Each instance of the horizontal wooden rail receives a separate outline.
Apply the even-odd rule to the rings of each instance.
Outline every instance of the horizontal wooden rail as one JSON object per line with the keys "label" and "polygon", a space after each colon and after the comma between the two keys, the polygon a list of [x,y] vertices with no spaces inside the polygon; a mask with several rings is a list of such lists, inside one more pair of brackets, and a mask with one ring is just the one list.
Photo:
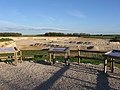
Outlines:
{"label": "horizontal wooden rail", "polygon": [[86,52],[97,53],[102,53],[102,54],[107,52],[105,51],[97,51],[85,50],[77,50],[81,52]]}
{"label": "horizontal wooden rail", "polygon": [[120,62],[116,61],[113,62],[119,64],[120,64]]}
{"label": "horizontal wooden rail", "polygon": [[33,56],[36,57],[40,57],[40,58],[48,56],[49,55],[43,54],[37,54]]}
{"label": "horizontal wooden rail", "polygon": [[104,61],[104,59],[100,58],[92,57],[88,56],[90,57],[86,56],[85,56],[79,55],[81,56],[75,56],[75,58],[79,58],[82,59],[82,58],[95,60],[99,60]]}
{"label": "horizontal wooden rail", "polygon": [[22,58],[34,58],[34,55],[22,55]]}

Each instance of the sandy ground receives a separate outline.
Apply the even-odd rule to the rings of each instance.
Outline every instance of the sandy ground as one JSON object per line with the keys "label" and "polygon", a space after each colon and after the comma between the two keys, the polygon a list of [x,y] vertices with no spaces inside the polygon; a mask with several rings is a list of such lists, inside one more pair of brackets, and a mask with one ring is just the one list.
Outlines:
{"label": "sandy ground", "polygon": [[[70,47],[71,50],[75,50],[79,48],[80,49],[86,49],[87,46],[94,46],[93,50],[105,51],[114,50],[112,49],[120,50],[120,44],[118,41],[117,43],[113,42],[109,42],[109,40],[107,39],[100,39],[90,38],[74,37],[6,37],[8,38],[12,38],[15,42],[17,47],[22,50],[37,50],[44,49],[48,49],[52,47],[56,47],[57,44],[60,47]],[[75,44],[78,42],[91,42],[91,44]],[[7,44],[3,45],[4,46],[11,46],[9,45],[5,45]],[[5,37],[0,37],[1,38],[7,38]],[[68,43],[71,42],[73,43]],[[38,45],[35,44],[37,43]],[[14,47],[14,44],[13,45]]]}
{"label": "sandy ground", "polygon": [[110,73],[110,71],[107,72],[107,74],[105,74],[101,71],[103,71],[103,65],[99,65],[83,64],[77,65],[73,63],[69,66],[64,66],[64,64],[60,64],[58,63],[52,66],[48,65],[44,62],[41,62],[43,61],[37,63],[29,62],[25,61],[17,66],[12,66],[14,65],[7,64],[0,62],[0,90],[120,90],[120,69],[116,68],[114,73]]}
{"label": "sandy ground", "polygon": [[[107,72],[107,74],[104,74],[103,71],[103,65],[97,65],[83,64],[77,65],[73,63],[69,67],[62,64],[56,64],[52,66],[48,65],[47,64],[47,63],[41,61],[37,63],[30,62],[24,61],[24,62],[20,64],[20,63],[16,66],[15,66],[11,64],[6,64],[2,62],[0,62],[0,90],[120,90],[120,69],[116,68],[114,73],[110,73],[110,71]],[[25,37],[8,37],[11,38],[16,42],[10,43],[11,42],[0,44],[0,45],[5,46],[3,45],[10,47],[8,46],[16,45],[19,49],[23,50],[24,49],[31,50],[31,49],[35,50],[36,49],[38,50],[48,48],[48,44],[58,44],[62,46],[70,46],[71,49],[78,49],[81,45],[75,44],[71,44],[69,43],[70,41],[74,42],[92,42],[92,45],[94,45],[94,49],[97,50],[105,50],[120,49],[120,44],[118,43],[111,43],[107,41],[109,40],[97,39],[92,39],[72,37]],[[41,46],[30,46],[31,44],[34,45],[35,43],[39,43],[43,45]],[[82,45],[82,46],[86,46],[84,45]]]}

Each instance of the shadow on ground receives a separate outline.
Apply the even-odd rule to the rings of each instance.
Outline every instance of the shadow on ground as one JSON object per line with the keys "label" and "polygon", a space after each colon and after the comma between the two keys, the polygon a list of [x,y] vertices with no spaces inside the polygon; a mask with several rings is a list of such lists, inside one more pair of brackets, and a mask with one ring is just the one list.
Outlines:
{"label": "shadow on ground", "polygon": [[[110,76],[106,73],[104,73],[104,72],[94,68],[83,66],[79,66],[79,68],[78,68],[75,66],[65,66],[57,65],[57,64],[53,66],[58,67],[62,68],[61,69],[54,73],[53,74],[49,79],[33,89],[34,90],[47,90],[51,89],[51,88],[57,80],[61,78],[62,77],[63,77],[73,80],[73,79],[80,82],[80,83],[84,83],[82,84],[77,84],[80,85],[81,88],[78,89],[80,89],[85,88],[89,90],[89,89],[96,90],[115,90],[115,89],[110,87],[109,84],[108,77]],[[85,81],[83,78],[79,79],[81,78],[76,78],[71,76],[67,76],[63,74],[68,70],[72,70],[74,71],[86,73],[93,74],[96,76],[96,83],[94,83],[90,81]],[[46,64],[42,61],[39,62],[44,64]],[[96,87],[93,87],[94,86]]]}
{"label": "shadow on ground", "polygon": [[39,60],[34,63],[36,63],[45,65],[49,65],[51,64],[43,60]]}
{"label": "shadow on ground", "polygon": [[47,90],[51,88],[51,85],[52,87],[55,82],[56,81],[63,76],[64,72],[66,72],[69,68],[69,66],[66,66],[62,68],[55,73],[54,74],[53,76],[49,78],[49,79],[38,86],[33,89],[34,90]]}

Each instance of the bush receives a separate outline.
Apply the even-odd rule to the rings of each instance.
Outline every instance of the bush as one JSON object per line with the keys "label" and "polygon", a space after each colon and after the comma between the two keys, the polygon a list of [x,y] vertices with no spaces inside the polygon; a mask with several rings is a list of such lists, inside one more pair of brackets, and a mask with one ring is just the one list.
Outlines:
{"label": "bush", "polygon": [[0,42],[9,41],[13,41],[13,39],[7,38],[2,38],[1,37]]}

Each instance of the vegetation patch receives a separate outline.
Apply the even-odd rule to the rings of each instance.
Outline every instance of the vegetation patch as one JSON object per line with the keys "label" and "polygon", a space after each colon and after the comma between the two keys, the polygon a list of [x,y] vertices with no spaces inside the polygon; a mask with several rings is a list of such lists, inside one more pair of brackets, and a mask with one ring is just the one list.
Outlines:
{"label": "vegetation patch", "polygon": [[2,38],[1,37],[0,42],[9,41],[13,41],[13,39],[7,38]]}

